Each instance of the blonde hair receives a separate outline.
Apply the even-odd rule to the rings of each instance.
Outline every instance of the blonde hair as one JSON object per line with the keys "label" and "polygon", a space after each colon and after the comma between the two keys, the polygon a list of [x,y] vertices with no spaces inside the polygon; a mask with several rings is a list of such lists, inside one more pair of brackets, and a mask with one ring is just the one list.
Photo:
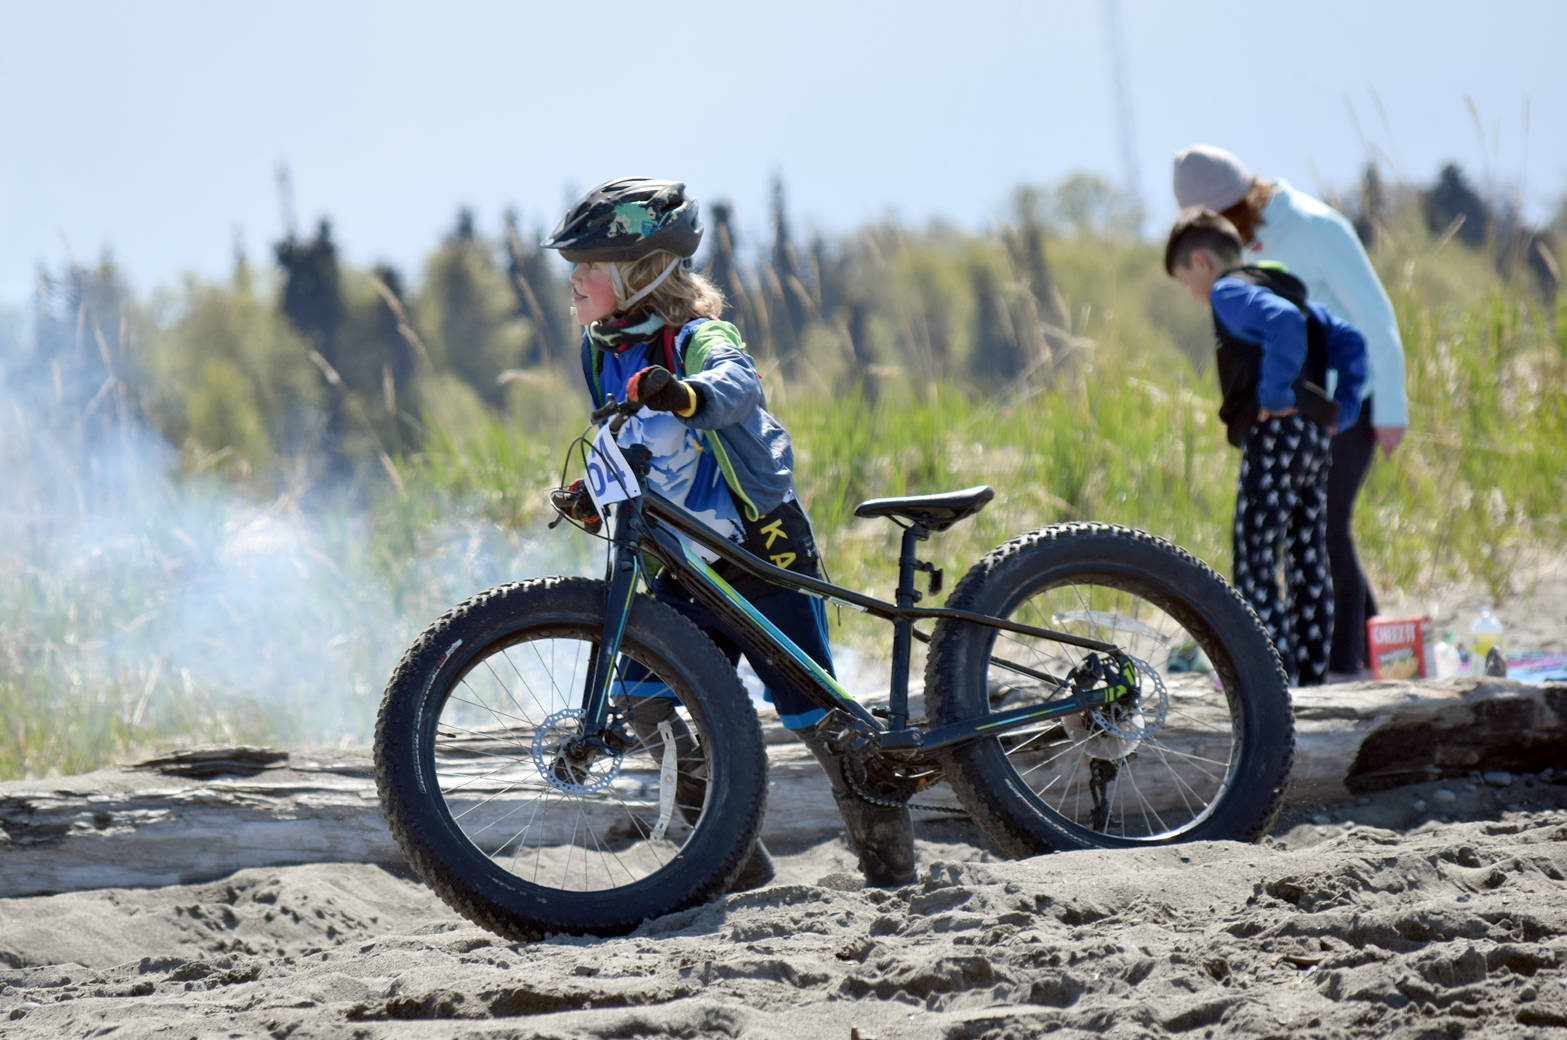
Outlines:
{"label": "blonde hair", "polygon": [[[720,290],[701,274],[689,269],[683,263],[678,265],[645,298],[645,304],[668,324],[680,325],[699,317],[719,318],[726,303]],[[670,252],[658,251],[637,260],[618,265],[629,296],[656,279],[674,257]]]}

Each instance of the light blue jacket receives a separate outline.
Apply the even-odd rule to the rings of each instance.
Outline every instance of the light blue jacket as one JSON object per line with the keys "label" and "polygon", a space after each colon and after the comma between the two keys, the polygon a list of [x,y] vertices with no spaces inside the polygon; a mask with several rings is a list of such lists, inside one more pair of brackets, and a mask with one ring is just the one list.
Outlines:
{"label": "light blue jacket", "polygon": [[1371,396],[1372,422],[1374,426],[1403,427],[1409,424],[1403,348],[1393,307],[1350,222],[1332,208],[1279,180],[1273,182],[1277,190],[1261,211],[1261,222],[1254,232],[1255,241],[1246,253],[1248,264],[1261,259],[1280,263],[1306,284],[1309,298],[1357,328],[1366,342],[1368,377],[1360,396]]}

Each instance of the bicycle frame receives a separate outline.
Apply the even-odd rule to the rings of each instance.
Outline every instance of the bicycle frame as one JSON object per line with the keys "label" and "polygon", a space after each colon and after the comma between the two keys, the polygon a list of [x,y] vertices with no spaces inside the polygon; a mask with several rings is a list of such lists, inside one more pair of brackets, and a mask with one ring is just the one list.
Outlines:
{"label": "bicycle frame", "polygon": [[[1128,694],[1128,687],[1086,685],[1003,660],[1008,667],[1068,692],[1062,698],[929,729],[908,724],[908,677],[913,626],[918,620],[955,620],[1069,644],[1112,656],[1119,670],[1121,655],[1116,645],[958,609],[915,607],[914,570],[930,568],[914,557],[914,544],[931,533],[913,521],[903,531],[895,603],[889,603],[824,580],[774,566],[713,532],[692,514],[646,486],[639,494],[614,505],[603,636],[585,688],[585,735],[602,727],[620,641],[643,569],[642,553],[654,558],[700,603],[728,624],[748,653],[759,654],[817,705],[885,753],[911,759],[984,736],[992,736],[1032,723],[1104,706]],[[874,615],[893,624],[894,640],[886,726],[764,616],[691,548],[693,541],[749,576]]]}

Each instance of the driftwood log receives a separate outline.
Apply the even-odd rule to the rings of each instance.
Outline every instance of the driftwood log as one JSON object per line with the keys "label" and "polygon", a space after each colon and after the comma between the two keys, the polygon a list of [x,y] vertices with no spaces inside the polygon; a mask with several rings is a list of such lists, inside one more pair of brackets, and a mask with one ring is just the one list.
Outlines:
{"label": "driftwood log", "polygon": [[[369,750],[284,752],[256,747],[192,748],[138,763],[82,775],[0,783],[0,899],[102,887],[143,887],[209,881],[247,867],[333,862],[401,863],[401,857],[381,817]],[[1486,770],[1529,772],[1567,764],[1567,685],[1534,686],[1510,680],[1461,678],[1437,682],[1382,682],[1347,684],[1295,691],[1297,746],[1288,800],[1309,803],[1341,801],[1362,792]],[[804,748],[775,726],[768,731],[771,788],[764,834],[770,844],[786,849],[838,833],[842,828],[824,776]],[[945,787],[924,802],[937,806],[923,818],[939,820]]]}

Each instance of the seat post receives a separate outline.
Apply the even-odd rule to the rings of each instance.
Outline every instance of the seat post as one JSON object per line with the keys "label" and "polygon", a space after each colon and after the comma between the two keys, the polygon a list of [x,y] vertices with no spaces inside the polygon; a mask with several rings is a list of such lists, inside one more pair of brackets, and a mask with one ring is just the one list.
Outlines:
{"label": "seat post", "polygon": [[[908,724],[908,673],[910,668],[912,620],[901,616],[893,622],[893,646],[889,693],[889,727],[894,730],[906,728]],[[914,575],[918,561],[915,555],[915,543],[928,537],[929,531],[916,521],[904,529],[901,539],[898,579],[895,595],[895,605],[901,609],[911,608],[921,597],[914,585]]]}

